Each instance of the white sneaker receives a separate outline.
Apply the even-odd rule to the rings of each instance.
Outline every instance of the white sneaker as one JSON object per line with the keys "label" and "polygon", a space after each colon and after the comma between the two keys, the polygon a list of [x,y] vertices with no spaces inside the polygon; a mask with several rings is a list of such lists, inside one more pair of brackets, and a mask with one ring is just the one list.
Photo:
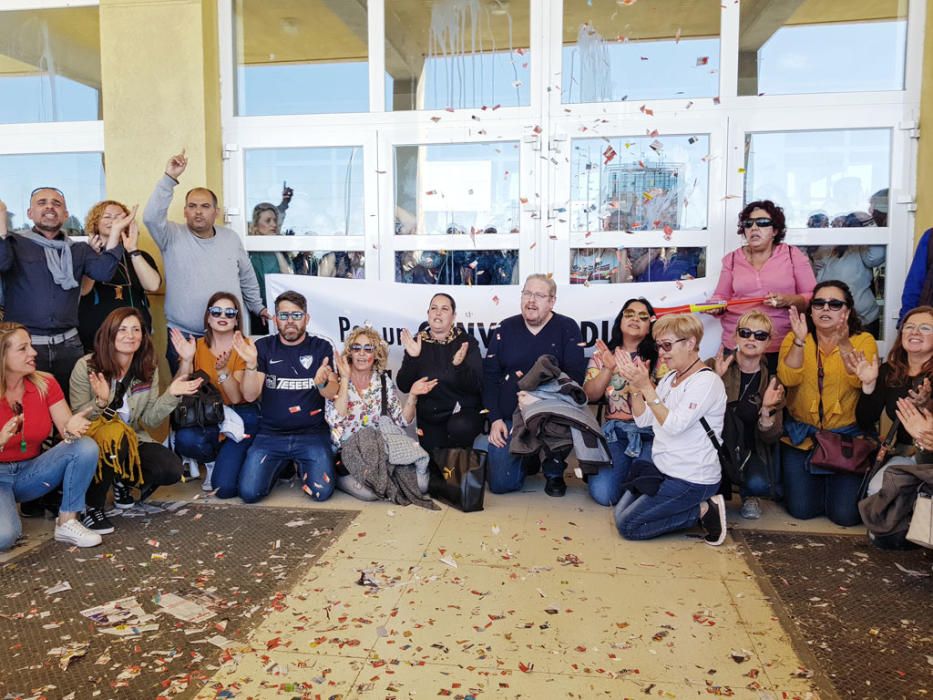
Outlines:
{"label": "white sneaker", "polygon": [[185,457],[183,461],[184,468],[183,473],[187,474],[188,479],[197,480],[200,476],[200,471],[198,462],[194,459]]}
{"label": "white sneaker", "polygon": [[202,483],[202,491],[209,492],[213,490],[212,481],[212,475],[214,468],[214,462],[205,463],[206,475]]}
{"label": "white sneaker", "polygon": [[89,529],[76,519],[66,521],[64,524],[56,524],[54,531],[54,539],[58,541],[65,542],[83,548],[96,546],[102,543],[102,537],[95,532]]}

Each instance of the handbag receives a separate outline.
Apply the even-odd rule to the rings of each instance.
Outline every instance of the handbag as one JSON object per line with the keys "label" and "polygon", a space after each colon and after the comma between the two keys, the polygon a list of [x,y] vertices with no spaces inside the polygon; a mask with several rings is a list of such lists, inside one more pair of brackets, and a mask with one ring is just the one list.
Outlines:
{"label": "handbag", "polygon": [[144,482],[139,451],[138,437],[133,429],[119,417],[118,411],[122,407],[129,384],[133,378],[128,373],[123,380],[115,383],[111,402],[89,425],[85,435],[97,443],[99,450],[98,466],[94,476],[95,483],[101,483],[105,468],[112,470],[117,479],[140,486]]}
{"label": "handbag", "polygon": [[843,434],[822,428],[824,415],[823,398],[824,374],[821,353],[817,347],[819,403],[820,428],[812,437],[815,444],[810,456],[810,463],[814,466],[845,474],[865,474],[873,455],[878,446],[874,440],[861,436]]}
{"label": "handbag", "polygon": [[918,493],[906,539],[914,543],[927,548],[933,548],[933,498],[930,493],[921,488]]}
{"label": "handbag", "polygon": [[462,512],[482,511],[484,502],[487,453],[469,448],[437,448],[432,450],[429,468],[430,477],[428,491],[430,496],[446,502]]}
{"label": "handbag", "polygon": [[204,370],[198,370],[189,375],[189,380],[202,379],[202,383],[195,394],[181,397],[181,401],[171,414],[171,426],[176,430],[185,428],[219,426],[224,422],[224,405],[223,398],[219,390],[211,383],[210,378]]}

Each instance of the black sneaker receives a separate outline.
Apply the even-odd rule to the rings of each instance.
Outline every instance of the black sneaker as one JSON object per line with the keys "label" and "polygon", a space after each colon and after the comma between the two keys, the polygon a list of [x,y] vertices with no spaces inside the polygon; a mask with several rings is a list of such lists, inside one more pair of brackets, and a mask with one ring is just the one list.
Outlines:
{"label": "black sneaker", "polygon": [[721,494],[717,494],[707,501],[708,507],[706,514],[700,518],[701,525],[706,531],[705,542],[712,546],[719,546],[724,542],[727,534],[727,528],[725,500]]}
{"label": "black sneaker", "polygon": [[130,487],[120,481],[114,481],[113,485],[114,505],[118,508],[123,510],[132,508],[135,502],[132,496],[132,492]]}
{"label": "black sneaker", "polygon": [[99,534],[108,534],[113,533],[115,528],[112,523],[100,509],[94,508],[87,508],[81,523],[90,530]]}
{"label": "black sneaker", "polygon": [[546,484],[544,490],[547,495],[553,497],[563,497],[566,492],[566,484],[563,477],[547,477]]}
{"label": "black sneaker", "polygon": [[40,518],[44,517],[46,509],[40,500],[36,498],[36,500],[20,503],[20,511],[23,518]]}
{"label": "black sneaker", "polygon": [[153,485],[145,485],[141,487],[140,494],[139,502],[141,503],[147,499],[156,491],[158,487]]}

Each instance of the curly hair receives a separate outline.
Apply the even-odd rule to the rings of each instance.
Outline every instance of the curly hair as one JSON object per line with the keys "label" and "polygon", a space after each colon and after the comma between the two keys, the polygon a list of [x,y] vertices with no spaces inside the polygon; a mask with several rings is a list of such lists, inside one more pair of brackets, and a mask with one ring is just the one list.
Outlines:
{"label": "curly hair", "polygon": [[98,226],[100,221],[106,208],[111,205],[120,207],[122,209],[124,216],[129,215],[130,211],[127,206],[120,202],[113,200],[104,200],[93,205],[86,216],[84,228],[86,235],[90,236],[98,232]]}
{"label": "curly hair", "polygon": [[352,364],[350,347],[356,343],[367,344],[360,339],[365,339],[375,347],[373,369],[377,372],[382,372],[387,368],[388,358],[388,353],[386,345],[373,328],[366,326],[362,326],[352,329],[347,337],[342,355],[347,362]]}
{"label": "curly hair", "polygon": [[[887,384],[891,387],[901,387],[912,383],[909,371],[909,362],[907,352],[903,345],[902,339],[904,325],[908,323],[909,319],[915,315],[924,314],[933,316],[933,306],[918,306],[907,313],[904,317],[891,349],[887,357],[887,363],[889,367],[889,373],[887,377]],[[933,373],[933,357],[923,365],[918,378],[929,376]]]}
{"label": "curly hair", "polygon": [[786,221],[783,209],[770,200],[756,200],[745,205],[738,217],[738,235],[744,235],[745,231],[743,223],[748,218],[754,209],[762,209],[766,211],[771,219],[774,231],[773,244],[777,245],[783,241],[786,235]]}

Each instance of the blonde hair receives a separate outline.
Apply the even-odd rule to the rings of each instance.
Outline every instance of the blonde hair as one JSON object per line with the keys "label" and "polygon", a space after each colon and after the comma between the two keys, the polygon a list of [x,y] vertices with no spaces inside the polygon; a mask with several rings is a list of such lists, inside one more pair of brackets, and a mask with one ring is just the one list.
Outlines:
{"label": "blonde hair", "polygon": [[550,296],[556,298],[557,294],[557,286],[552,276],[540,273],[535,273],[529,275],[526,279],[523,289],[529,281],[536,280],[544,282],[548,287]]}
{"label": "blonde hair", "polygon": [[[11,322],[0,322],[0,396],[4,395],[8,388],[7,379],[6,356],[15,333],[20,330],[24,331],[29,339],[29,331],[22,324]],[[47,394],[50,375],[44,372],[35,371],[23,377],[34,385],[43,399]]]}
{"label": "blonde hair", "polygon": [[373,369],[377,372],[385,371],[387,365],[388,357],[386,345],[379,336],[375,330],[370,327],[362,326],[352,330],[345,341],[345,345],[342,355],[347,362],[351,364],[351,353],[350,349],[353,344],[359,342],[360,338],[365,336],[375,348]]}
{"label": "blonde hair", "polygon": [[695,341],[695,348],[698,352],[703,336],[703,327],[701,322],[692,314],[671,314],[663,316],[656,321],[653,328],[653,336],[656,340],[662,335],[666,333],[671,333],[678,338],[693,338]]}
{"label": "blonde hair", "polygon": [[130,213],[129,209],[122,203],[114,200],[103,200],[92,206],[87,215],[84,228],[86,234],[89,236],[99,233],[98,226],[105,210],[109,206],[117,206],[123,211],[123,215],[126,216]]}
{"label": "blonde hair", "polygon": [[764,326],[769,334],[773,332],[773,324],[771,318],[766,314],[758,310],[750,310],[741,316],[736,327],[736,332],[739,327],[745,327],[750,322],[756,322]]}

